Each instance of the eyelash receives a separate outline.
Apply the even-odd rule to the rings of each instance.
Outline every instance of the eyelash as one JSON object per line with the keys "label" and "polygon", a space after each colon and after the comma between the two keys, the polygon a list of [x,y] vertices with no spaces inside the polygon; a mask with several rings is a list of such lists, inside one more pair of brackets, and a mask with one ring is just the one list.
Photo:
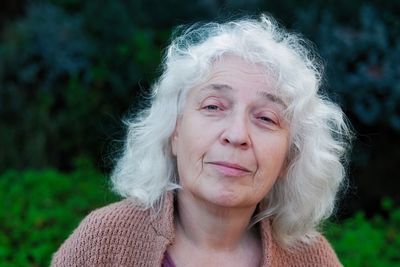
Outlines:
{"label": "eyelash", "polygon": [[210,104],[211,105],[207,105],[202,108],[209,111],[212,111],[221,110],[221,109],[218,105]]}
{"label": "eyelash", "polygon": [[[261,122],[260,123],[264,125],[264,126],[268,125],[272,126],[273,124],[274,126],[279,124],[279,120],[272,118],[274,117],[273,115],[269,116],[265,116],[257,115],[254,117]],[[201,109],[206,111],[207,112],[211,112],[224,111],[224,107],[220,104],[219,103],[211,104],[211,103],[203,106]]]}
{"label": "eyelash", "polygon": [[276,120],[270,118],[270,117],[264,116],[257,117],[262,120],[261,121],[268,123],[270,123],[277,124]]}

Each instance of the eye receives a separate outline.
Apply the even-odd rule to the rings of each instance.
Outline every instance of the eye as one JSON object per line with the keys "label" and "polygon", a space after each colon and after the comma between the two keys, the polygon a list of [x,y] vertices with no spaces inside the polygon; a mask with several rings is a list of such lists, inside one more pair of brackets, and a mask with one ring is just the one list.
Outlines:
{"label": "eye", "polygon": [[280,124],[280,118],[278,114],[274,111],[269,109],[258,112],[257,112],[254,117],[255,120],[257,124],[258,125],[262,128],[269,129],[277,129],[281,127]]}
{"label": "eye", "polygon": [[226,105],[222,99],[214,97],[208,97],[210,98],[206,98],[201,104],[200,109],[206,112],[211,112],[211,113],[215,112],[224,111],[226,107]]}
{"label": "eye", "polygon": [[263,122],[277,124],[277,122],[273,119],[267,116],[259,116],[261,117],[257,117]]}
{"label": "eye", "polygon": [[203,108],[203,109],[211,111],[215,111],[220,109],[220,107],[216,105],[208,105],[204,107]]}

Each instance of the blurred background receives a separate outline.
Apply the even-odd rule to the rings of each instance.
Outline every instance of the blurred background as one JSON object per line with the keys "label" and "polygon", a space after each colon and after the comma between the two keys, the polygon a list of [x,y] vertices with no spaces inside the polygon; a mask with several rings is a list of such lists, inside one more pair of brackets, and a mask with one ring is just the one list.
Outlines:
{"label": "blurred background", "polygon": [[352,0],[344,1],[322,0],[315,1],[297,0],[268,1],[264,0],[146,0],[44,0],[40,1],[16,0],[3,0],[0,4],[0,259],[0,266],[48,266],[52,254],[89,211],[119,199],[110,192],[107,177],[122,146],[125,132],[121,120],[140,109],[152,83],[160,73],[159,62],[175,26],[202,20],[228,19],[247,14],[271,13],[284,27],[303,34],[312,41],[325,62],[326,70],[323,89],[342,106],[353,126],[356,136],[349,166],[348,188],[339,198],[337,214],[320,229],[325,233],[345,266],[400,266],[400,177],[398,169],[400,160],[400,1],[388,0],[370,1]]}

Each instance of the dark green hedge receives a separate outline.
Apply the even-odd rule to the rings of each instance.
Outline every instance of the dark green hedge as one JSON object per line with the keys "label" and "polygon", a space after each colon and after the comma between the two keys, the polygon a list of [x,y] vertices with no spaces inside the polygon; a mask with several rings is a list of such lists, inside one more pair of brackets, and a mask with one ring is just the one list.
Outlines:
{"label": "dark green hedge", "polygon": [[[0,175],[0,201],[1,205],[0,214],[0,266],[48,266],[52,254],[68,236],[86,214],[91,210],[117,200],[118,198],[109,192],[106,178],[85,161],[81,161],[76,169],[69,173],[64,173],[51,169],[39,171],[8,171]],[[383,206],[387,213],[386,217],[377,216],[368,220],[362,213],[358,213],[352,217],[339,223],[327,223],[324,229],[328,238],[334,247],[344,265],[354,267],[387,267],[400,266],[400,207],[395,207],[390,200],[386,199]]]}

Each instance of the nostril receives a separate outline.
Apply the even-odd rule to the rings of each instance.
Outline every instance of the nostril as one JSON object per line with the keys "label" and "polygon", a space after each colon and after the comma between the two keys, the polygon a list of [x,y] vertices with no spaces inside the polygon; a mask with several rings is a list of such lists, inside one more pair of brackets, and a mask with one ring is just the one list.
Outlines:
{"label": "nostril", "polygon": [[250,143],[248,142],[244,142],[240,144],[240,148],[245,149],[249,148],[250,147]]}
{"label": "nostril", "polygon": [[231,139],[224,137],[226,138],[222,138],[222,143],[225,145],[229,144],[239,147],[244,148],[248,148],[250,146],[250,142],[246,141],[242,142],[237,142],[234,140],[229,140]]}

